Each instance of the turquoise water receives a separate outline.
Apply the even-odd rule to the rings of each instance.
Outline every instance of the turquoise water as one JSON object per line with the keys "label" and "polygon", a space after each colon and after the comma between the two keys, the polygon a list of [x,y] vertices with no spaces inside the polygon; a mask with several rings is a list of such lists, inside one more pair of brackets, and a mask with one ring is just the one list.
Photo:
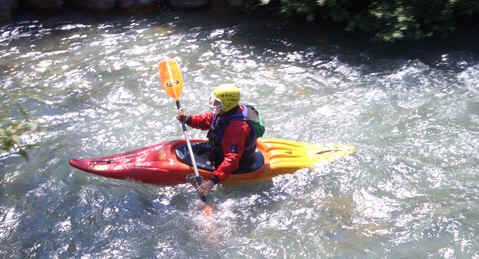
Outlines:
{"label": "turquoise water", "polygon": [[[379,49],[366,42],[323,30],[311,32],[301,29],[289,33],[270,22],[227,18],[219,19],[204,13],[167,13],[155,16],[97,18],[73,13],[57,18],[25,18],[0,27],[0,112],[15,120],[21,117],[9,108],[11,103],[19,102],[40,126],[40,130],[23,138],[24,142],[37,144],[28,161],[15,154],[0,153],[0,258],[106,257],[149,258],[471,258],[479,257],[478,221],[479,103],[479,56],[473,48],[426,46],[399,49]],[[207,111],[207,99],[217,84],[235,81],[241,88],[243,102],[252,104],[260,110],[266,122],[266,136],[313,143],[352,144],[357,153],[330,164],[319,164],[291,175],[280,176],[268,183],[216,187],[209,198],[217,210],[212,217],[206,217],[196,210],[197,195],[191,186],[164,187],[97,177],[72,168],[67,164],[71,158],[104,156],[184,137],[175,117],[174,101],[161,90],[156,65],[163,58],[175,58],[180,64],[185,82],[180,101],[188,113]],[[205,132],[191,131],[192,138],[204,138]]]}

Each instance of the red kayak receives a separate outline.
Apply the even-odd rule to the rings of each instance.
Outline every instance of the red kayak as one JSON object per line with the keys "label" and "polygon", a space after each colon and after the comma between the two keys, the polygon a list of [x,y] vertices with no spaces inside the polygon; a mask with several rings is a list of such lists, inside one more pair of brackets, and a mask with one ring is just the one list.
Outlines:
{"label": "red kayak", "polygon": [[[116,155],[89,159],[71,159],[70,165],[81,170],[94,174],[106,177],[120,179],[130,179],[152,184],[167,185],[174,185],[187,183],[187,176],[192,175],[193,171],[185,140],[175,140]],[[224,183],[228,184],[254,182],[268,180],[280,174],[292,173],[302,168],[308,167],[322,161],[332,161],[354,152],[354,147],[347,145],[319,145],[285,140],[277,139],[266,139],[260,138],[257,142],[256,162],[248,167],[239,169],[231,175]],[[205,140],[191,140],[200,175],[204,178],[208,179],[213,175],[214,167],[209,161],[207,151],[209,147]]]}

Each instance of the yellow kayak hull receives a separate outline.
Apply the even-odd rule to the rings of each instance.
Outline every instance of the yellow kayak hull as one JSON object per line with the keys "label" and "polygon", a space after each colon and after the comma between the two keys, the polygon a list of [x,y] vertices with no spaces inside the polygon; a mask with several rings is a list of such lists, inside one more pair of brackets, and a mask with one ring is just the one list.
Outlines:
{"label": "yellow kayak hull", "polygon": [[342,145],[332,144],[322,145],[299,142],[280,139],[266,138],[259,138],[257,141],[257,149],[262,152],[264,159],[264,166],[255,172],[244,174],[232,174],[223,184],[237,184],[264,181],[269,180],[274,177],[280,175],[293,173],[301,169],[309,167],[321,162],[331,162],[338,159],[355,152],[354,146],[348,145]]}

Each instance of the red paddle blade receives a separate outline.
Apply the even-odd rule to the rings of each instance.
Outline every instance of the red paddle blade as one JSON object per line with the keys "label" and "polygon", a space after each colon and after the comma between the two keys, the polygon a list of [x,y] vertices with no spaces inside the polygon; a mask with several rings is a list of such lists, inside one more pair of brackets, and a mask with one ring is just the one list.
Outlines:
{"label": "red paddle blade", "polygon": [[197,210],[202,212],[204,216],[212,216],[214,209],[212,206],[202,201],[200,201],[197,205]]}
{"label": "red paddle blade", "polygon": [[204,209],[203,207],[203,212],[205,216],[211,216],[213,212],[213,208],[209,205],[205,205]]}
{"label": "red paddle blade", "polygon": [[158,70],[160,74],[161,83],[164,90],[172,97],[177,101],[179,100],[179,97],[182,91],[183,85],[183,79],[181,75],[180,68],[175,60],[169,59],[171,60],[167,60],[161,61],[158,65]]}

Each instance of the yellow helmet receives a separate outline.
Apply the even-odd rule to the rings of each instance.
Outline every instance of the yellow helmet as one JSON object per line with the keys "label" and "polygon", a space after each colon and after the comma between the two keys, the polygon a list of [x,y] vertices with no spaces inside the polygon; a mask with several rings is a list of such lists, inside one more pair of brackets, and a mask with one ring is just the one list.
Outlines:
{"label": "yellow helmet", "polygon": [[228,112],[239,104],[240,98],[240,90],[236,85],[232,84],[222,84],[215,89],[212,94],[210,98],[210,106],[218,112],[220,111],[224,112]]}

